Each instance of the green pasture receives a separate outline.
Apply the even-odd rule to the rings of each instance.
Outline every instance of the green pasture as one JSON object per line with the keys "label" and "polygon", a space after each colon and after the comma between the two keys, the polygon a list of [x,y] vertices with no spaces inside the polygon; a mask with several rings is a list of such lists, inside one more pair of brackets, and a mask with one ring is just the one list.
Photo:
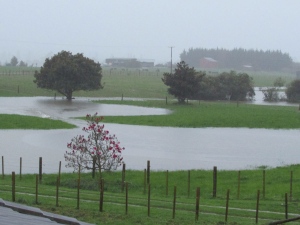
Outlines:
{"label": "green pasture", "polygon": [[[167,86],[165,86],[161,80],[164,72],[169,72],[168,68],[159,68],[160,72],[156,72],[156,68],[149,69],[149,71],[141,71],[134,69],[111,69],[104,66],[103,71],[102,85],[104,83],[104,89],[93,91],[80,91],[74,92],[74,97],[122,97],[122,93],[124,97],[149,98],[166,98],[164,97],[174,98],[167,93]],[[32,82],[34,81],[33,71],[40,68],[31,67],[25,68],[33,72],[28,74],[26,73],[23,75],[21,67],[10,67],[0,66],[0,96],[4,97],[19,96],[54,96],[55,92],[59,96],[61,95],[55,91],[37,88],[36,84]],[[276,72],[257,72],[249,71],[248,73],[253,79],[254,86],[260,87],[273,86],[274,81],[280,76],[285,79],[288,83],[295,79],[295,75],[293,74]],[[219,74],[224,71],[222,70],[218,69]],[[207,71],[207,75],[214,75],[212,74]],[[10,75],[8,71],[12,71]]]}
{"label": "green pasture", "polygon": [[77,126],[58,120],[54,120],[46,118],[42,118],[30,116],[16,115],[0,114],[0,129],[69,129],[74,128]]}
{"label": "green pasture", "polygon": [[[172,113],[167,115],[130,116],[105,116],[103,122],[108,123],[128,124],[137,125],[157,126],[176,127],[189,127],[193,128],[206,127],[237,127],[277,129],[300,129],[300,115],[298,107],[286,106],[272,106],[256,105],[232,102],[221,102],[189,101],[189,104],[181,105],[177,104],[176,101],[170,101],[166,106],[166,101],[160,100],[134,101],[114,101],[108,100],[106,101],[95,101],[96,103],[105,104],[119,104],[149,107],[165,108],[172,111]],[[82,117],[81,119],[86,119]]]}
{"label": "green pasture", "polygon": [[[286,218],[284,212],[285,193],[288,193],[288,208],[289,218],[300,215],[299,209],[300,182],[298,178],[300,174],[300,164],[270,169],[262,167],[252,170],[240,170],[240,180],[238,171],[217,171],[217,190],[216,197],[213,197],[213,171],[209,170],[173,171],[168,171],[168,183],[166,171],[150,171],[150,217],[148,217],[147,204],[148,186],[145,182],[144,171],[127,170],[125,174],[125,180],[128,184],[128,215],[125,214],[125,189],[122,184],[122,172],[101,172],[104,180],[104,197],[103,212],[99,212],[99,173],[95,179],[91,179],[91,173],[81,173],[80,190],[80,209],[77,209],[77,185],[78,173],[62,173],[60,178],[59,199],[59,207],[56,206],[56,182],[58,174],[43,174],[43,180],[38,189],[38,205],[35,201],[35,183],[36,175],[32,174],[22,175],[22,181],[17,173],[16,178],[16,202],[40,208],[44,210],[68,216],[75,217],[79,220],[97,224],[223,224],[225,220],[225,211],[227,192],[229,188],[229,197],[228,224],[255,224],[255,212],[257,201],[257,193],[260,189],[260,195],[258,220],[259,224],[266,224],[272,221]],[[5,175],[4,179],[0,179],[0,197],[8,202],[12,200],[11,175]],[[195,221],[196,190],[200,186],[200,209],[199,220]],[[176,206],[175,219],[172,219],[172,215],[175,185],[176,187]],[[291,190],[291,171],[293,175]],[[265,180],[263,180],[263,173],[265,173]],[[190,172],[190,179],[187,177]]]}

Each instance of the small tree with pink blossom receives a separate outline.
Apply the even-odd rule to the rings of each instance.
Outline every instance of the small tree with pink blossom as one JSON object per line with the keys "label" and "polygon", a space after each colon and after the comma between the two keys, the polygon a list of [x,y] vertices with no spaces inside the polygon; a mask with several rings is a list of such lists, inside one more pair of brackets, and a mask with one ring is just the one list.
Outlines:
{"label": "small tree with pink blossom", "polygon": [[125,148],[120,147],[120,143],[115,135],[110,135],[108,131],[104,130],[104,125],[100,125],[99,123],[104,117],[98,117],[96,112],[92,117],[90,114],[86,115],[88,126],[81,129],[88,134],[86,138],[84,135],[78,135],[70,140],[72,141],[66,145],[70,149],[69,153],[68,151],[64,154],[65,160],[67,163],[66,167],[74,167],[74,172],[78,171],[80,166],[81,170],[88,169],[93,169],[93,174],[94,176],[95,169],[114,170],[123,163],[123,157],[121,157],[121,153]]}

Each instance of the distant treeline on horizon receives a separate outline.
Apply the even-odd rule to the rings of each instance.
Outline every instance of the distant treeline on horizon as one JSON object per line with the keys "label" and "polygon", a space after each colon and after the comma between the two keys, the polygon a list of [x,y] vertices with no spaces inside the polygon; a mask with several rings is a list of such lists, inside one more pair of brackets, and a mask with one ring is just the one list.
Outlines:
{"label": "distant treeline on horizon", "polygon": [[273,71],[278,71],[284,69],[293,67],[293,61],[288,53],[283,53],[279,50],[274,51],[266,50],[268,51],[258,50],[254,50],[252,49],[248,50],[241,48],[236,48],[232,50],[222,49],[224,48],[219,49],[191,48],[188,51],[184,50],[180,55],[181,60],[186,62],[189,66],[199,68],[200,66],[200,59],[205,58],[211,58],[217,61],[217,67],[220,68],[237,69],[241,69],[246,66],[250,67],[254,70]]}

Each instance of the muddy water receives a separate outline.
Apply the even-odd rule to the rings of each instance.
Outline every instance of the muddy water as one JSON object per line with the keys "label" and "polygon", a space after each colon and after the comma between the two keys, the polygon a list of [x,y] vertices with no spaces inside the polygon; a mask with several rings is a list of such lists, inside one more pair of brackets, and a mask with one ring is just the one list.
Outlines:
{"label": "muddy water", "polygon": [[[263,165],[274,167],[282,165],[299,163],[300,151],[298,151],[300,130],[278,130],[235,128],[176,128],[105,124],[107,130],[116,135],[121,143],[126,149],[123,154],[127,169],[136,169],[143,170],[146,166],[147,160],[151,160],[151,169],[159,170],[212,169],[214,165],[221,169],[251,169]],[[43,156],[43,172],[48,173],[57,172],[59,161],[64,165],[63,153],[67,150],[66,145],[75,135],[83,134],[80,128],[68,130],[0,130],[1,153],[5,158],[5,173],[11,173],[11,171],[19,171],[19,158],[22,157],[24,173],[38,173],[38,158]],[[73,123],[81,127],[85,125],[85,121],[80,121],[68,118],[97,112],[102,115],[134,115],[165,114],[170,112],[163,109],[152,109],[140,107],[113,105],[95,104],[83,98],[77,99],[71,102],[59,99],[55,101],[49,98],[38,97],[36,98],[0,98],[0,113],[13,113],[60,119]],[[64,172],[73,171],[63,167]]]}

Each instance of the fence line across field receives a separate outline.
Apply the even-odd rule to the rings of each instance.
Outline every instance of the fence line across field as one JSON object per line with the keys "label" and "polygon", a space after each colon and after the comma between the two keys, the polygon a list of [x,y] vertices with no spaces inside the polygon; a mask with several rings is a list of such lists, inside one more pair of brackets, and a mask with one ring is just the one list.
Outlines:
{"label": "fence line across field", "polygon": [[[146,189],[148,189],[148,195],[147,197],[148,201],[147,205],[148,209],[148,216],[150,216],[151,191],[150,168],[150,161],[147,161],[147,169],[144,170],[144,181],[143,194],[146,195]],[[126,170],[126,166],[127,165],[123,164],[122,172],[121,193],[124,193],[124,189],[126,186],[125,197],[125,213],[128,214],[128,194],[129,188],[125,178]],[[36,189],[35,193],[36,202],[38,202],[38,184],[42,184],[43,164],[43,160],[40,156],[38,162],[38,175],[36,175]],[[257,190],[256,219],[256,223],[258,223],[259,203],[260,198],[265,199],[266,181],[265,183],[266,175],[265,169],[263,170],[262,179],[263,197],[260,196],[260,190]],[[100,194],[99,211],[102,212],[103,210],[104,194],[104,180],[101,176],[101,170],[99,170],[99,186]],[[59,192],[61,169],[61,160],[58,164],[58,174],[56,184],[56,206],[59,207]],[[217,167],[213,167],[213,175],[212,179],[213,183],[213,187],[212,194],[213,198],[217,198]],[[198,220],[200,209],[199,210],[200,192],[200,187],[197,187],[196,194],[195,216],[195,220]],[[12,201],[15,202],[16,190],[16,175],[14,171],[12,173]],[[228,218],[229,212],[229,195],[230,189],[228,189],[227,194],[225,210],[225,221],[226,223]],[[190,186],[191,178],[190,174],[191,172],[189,169],[187,172],[187,198],[190,198]],[[80,196],[80,169],[78,175],[79,179],[77,185],[77,207],[79,210]],[[173,210],[172,218],[175,218],[176,204],[176,195],[177,187],[174,185]],[[237,199],[241,198],[240,197],[240,187],[241,171],[237,171],[238,182],[236,187],[238,191]],[[285,193],[285,219],[288,219],[288,195],[289,194]],[[290,192],[289,197],[292,202],[292,189],[293,179],[293,171],[291,171],[290,182]],[[166,196],[168,196],[169,175],[169,171],[167,169],[166,174]],[[2,179],[5,179],[5,174],[4,172],[5,166],[4,156],[2,156]],[[22,157],[20,157],[20,163],[19,174],[20,182],[22,179]]]}

